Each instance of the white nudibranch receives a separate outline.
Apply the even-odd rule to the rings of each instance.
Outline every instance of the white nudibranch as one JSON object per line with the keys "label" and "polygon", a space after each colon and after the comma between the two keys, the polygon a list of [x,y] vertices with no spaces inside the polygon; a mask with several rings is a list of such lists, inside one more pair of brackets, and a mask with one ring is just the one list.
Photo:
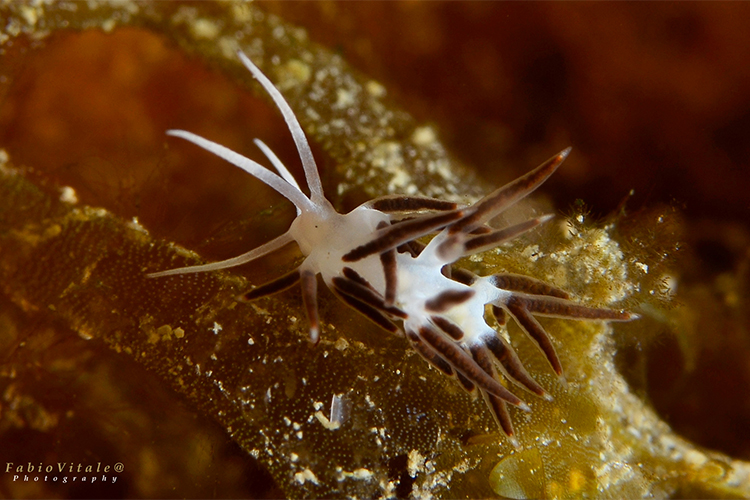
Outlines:
{"label": "white nudibranch", "polygon": [[[298,150],[311,196],[305,195],[283,163],[260,140],[255,141],[279,175],[256,162],[207,139],[183,130],[169,130],[167,134],[185,139],[239,167],[276,190],[294,204],[298,214],[287,232],[244,254],[224,261],[151,273],[149,278],[210,271],[246,264],[295,241],[305,259],[293,272],[248,291],[240,300],[249,301],[287,289],[299,282],[310,328],[310,340],[316,344],[320,335],[317,305],[317,274],[338,298],[389,332],[403,331],[411,346],[433,366],[456,380],[468,391],[480,391],[501,428],[510,436],[513,430],[506,403],[528,411],[529,406],[499,381],[498,369],[510,381],[542,397],[549,397],[543,388],[529,375],[513,349],[485,320],[485,305],[489,305],[499,325],[505,324],[508,313],[538,346],[558,376],[563,370],[549,336],[534,315],[593,320],[626,321],[638,317],[630,312],[581,306],[570,300],[566,292],[538,280],[517,274],[477,275],[450,265],[462,257],[489,250],[549,220],[553,215],[540,216],[499,230],[486,223],[536,189],[552,174],[570,153],[568,148],[525,175],[500,188],[469,206],[419,196],[387,196],[368,201],[347,214],[339,214],[325,197],[313,155],[300,124],[283,96],[242,51],[238,53],[239,58],[272,98],[283,115]],[[417,239],[435,234],[426,246]]]}

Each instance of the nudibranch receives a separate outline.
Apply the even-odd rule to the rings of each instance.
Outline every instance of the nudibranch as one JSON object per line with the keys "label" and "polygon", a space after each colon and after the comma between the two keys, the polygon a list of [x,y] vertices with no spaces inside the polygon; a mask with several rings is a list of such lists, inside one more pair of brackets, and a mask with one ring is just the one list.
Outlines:
{"label": "nudibranch", "polygon": [[[245,264],[294,242],[305,257],[298,269],[249,291],[239,299],[248,301],[285,290],[300,282],[311,342],[317,343],[320,334],[317,301],[318,274],[337,297],[388,332],[403,334],[414,349],[435,368],[456,379],[468,392],[479,391],[505,434],[513,434],[507,403],[529,412],[529,405],[500,382],[498,370],[509,381],[541,397],[549,397],[543,388],[529,375],[511,345],[492,328],[485,319],[485,308],[488,304],[498,324],[505,325],[508,314],[537,345],[558,377],[563,370],[550,338],[535,316],[627,322],[637,316],[625,311],[588,307],[572,302],[566,292],[536,279],[511,273],[480,276],[466,270],[450,267],[460,258],[494,248],[549,220],[553,215],[545,215],[497,230],[487,222],[538,188],[569,155],[569,147],[535,169],[468,206],[420,196],[386,196],[368,201],[346,214],[338,213],[325,197],[313,155],[300,124],[280,92],[243,52],[237,53],[241,61],[266,90],[283,115],[299,153],[310,195],[306,195],[280,160],[261,140],[254,141],[279,174],[221,145],[184,130],[168,130],[169,135],[185,139],[235,165],[270,186],[296,206],[297,215],[287,232],[248,252],[228,260],[152,273],[153,277],[212,271]],[[419,239],[432,235],[425,245]]]}

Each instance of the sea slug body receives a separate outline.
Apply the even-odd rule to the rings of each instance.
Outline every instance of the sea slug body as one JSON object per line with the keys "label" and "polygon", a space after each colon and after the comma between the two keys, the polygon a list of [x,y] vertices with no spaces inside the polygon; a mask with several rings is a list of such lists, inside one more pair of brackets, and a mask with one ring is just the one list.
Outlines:
{"label": "sea slug body", "polygon": [[[538,346],[558,376],[563,369],[549,337],[534,315],[593,320],[628,321],[638,316],[625,311],[587,307],[571,301],[566,292],[538,280],[517,274],[478,275],[450,266],[462,257],[489,250],[530,230],[553,217],[548,214],[497,230],[486,223],[536,189],[558,168],[570,152],[568,148],[525,175],[496,190],[469,206],[419,196],[388,196],[370,200],[345,215],[337,212],[325,197],[315,161],[301,126],[283,96],[243,52],[238,57],[273,99],[285,119],[298,150],[311,196],[307,196],[280,160],[259,139],[255,142],[279,174],[256,162],[207,139],[183,130],[169,130],[168,134],[191,142],[239,167],[276,190],[294,204],[298,214],[287,232],[240,256],[218,262],[151,273],[150,277],[212,271],[245,264],[295,241],[305,259],[295,271],[248,291],[240,300],[248,301],[285,290],[299,282],[310,329],[310,340],[315,344],[319,338],[319,321],[317,307],[317,275],[321,275],[325,284],[336,296],[387,331],[404,333],[413,348],[434,367],[457,380],[468,392],[479,390],[505,434],[514,434],[507,403],[528,411],[528,405],[500,382],[498,370],[512,382],[541,397],[548,397],[543,388],[528,374],[512,347],[485,321],[485,306],[489,304],[497,322],[504,325],[509,314]],[[428,235],[435,235],[426,245],[417,240]]]}

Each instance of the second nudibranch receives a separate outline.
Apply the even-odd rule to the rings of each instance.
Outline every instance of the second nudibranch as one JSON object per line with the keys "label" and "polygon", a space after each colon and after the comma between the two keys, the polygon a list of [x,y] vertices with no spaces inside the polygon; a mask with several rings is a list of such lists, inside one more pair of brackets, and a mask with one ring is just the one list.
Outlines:
{"label": "second nudibranch", "polygon": [[[347,214],[339,214],[325,197],[315,161],[300,124],[283,96],[243,52],[237,53],[241,61],[266,90],[283,115],[299,153],[310,193],[307,197],[289,171],[263,142],[254,140],[276,170],[278,175],[256,162],[207,139],[183,130],[168,130],[169,135],[183,138],[217,155],[269,185],[295,205],[298,214],[287,232],[245,254],[220,262],[161,271],[148,275],[153,277],[219,270],[247,263],[295,241],[305,259],[297,269],[273,281],[257,287],[240,297],[247,302],[300,284],[312,342],[318,343],[320,331],[317,304],[317,275],[337,297],[389,332],[403,332],[413,348],[434,367],[457,380],[469,393],[478,388],[503,431],[510,436],[513,430],[506,402],[528,411],[528,405],[499,381],[498,368],[509,381],[545,398],[549,395],[526,371],[512,347],[485,320],[485,305],[490,305],[495,320],[503,326],[509,314],[538,346],[558,376],[563,370],[550,338],[534,315],[593,320],[627,321],[638,316],[624,311],[587,307],[569,300],[567,292],[530,277],[507,273],[482,277],[451,265],[462,257],[489,250],[526,232],[553,217],[547,214],[500,230],[487,225],[489,221],[540,186],[568,156],[570,147],[525,175],[491,193],[470,206],[418,196],[384,196],[367,202]],[[419,238],[435,235],[425,246]]]}

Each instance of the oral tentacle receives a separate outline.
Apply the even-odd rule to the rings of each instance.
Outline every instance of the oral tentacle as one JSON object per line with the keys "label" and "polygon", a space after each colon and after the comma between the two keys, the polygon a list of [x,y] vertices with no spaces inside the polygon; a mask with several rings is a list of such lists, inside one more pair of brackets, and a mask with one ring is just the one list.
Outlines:
{"label": "oral tentacle", "polygon": [[301,191],[301,190],[295,178],[282,162],[276,155],[264,142],[255,137],[254,142],[256,145],[272,164],[282,178],[298,190]]}
{"label": "oral tentacle", "polygon": [[322,204],[325,197],[315,161],[303,130],[293,111],[279,91],[259,69],[242,51],[238,51],[238,56],[245,66],[271,97],[282,115],[291,133],[301,159],[307,183],[311,193],[311,200],[316,204]]}
{"label": "oral tentacle", "polygon": [[294,241],[288,231],[270,241],[243,254],[226,260],[200,265],[183,267],[147,274],[148,278],[155,278],[173,275],[196,273],[220,270],[241,265],[247,263],[264,256]]}
{"label": "oral tentacle", "polygon": [[263,182],[293,203],[300,211],[314,211],[315,205],[303,193],[278,175],[252,160],[226,147],[190,132],[182,130],[168,130],[166,134],[184,139],[216,155],[250,174]]}

